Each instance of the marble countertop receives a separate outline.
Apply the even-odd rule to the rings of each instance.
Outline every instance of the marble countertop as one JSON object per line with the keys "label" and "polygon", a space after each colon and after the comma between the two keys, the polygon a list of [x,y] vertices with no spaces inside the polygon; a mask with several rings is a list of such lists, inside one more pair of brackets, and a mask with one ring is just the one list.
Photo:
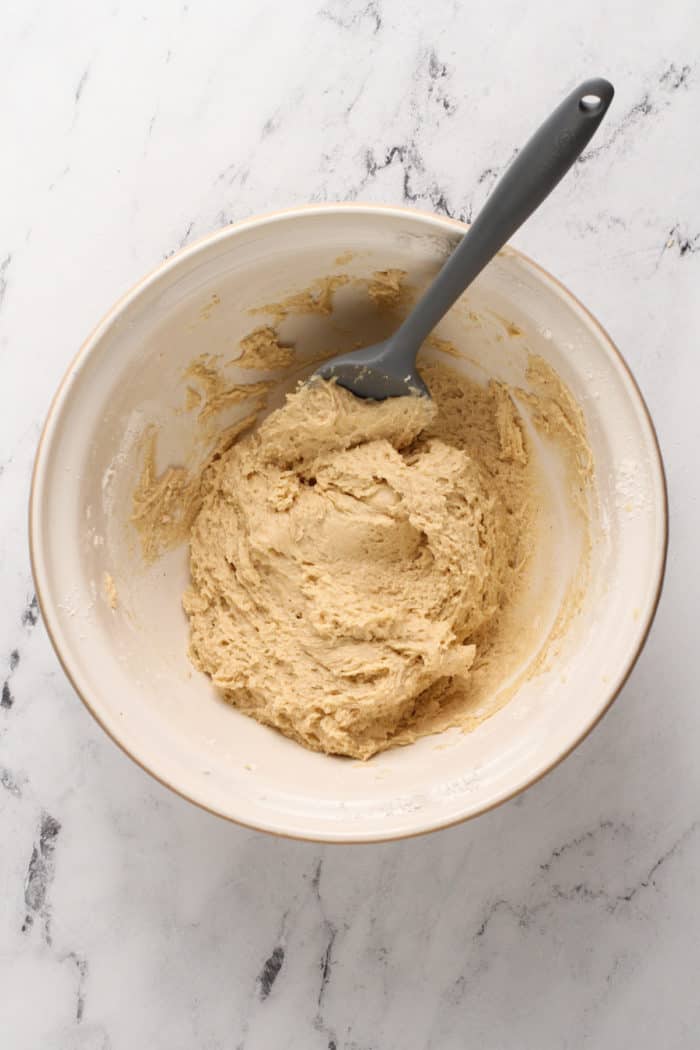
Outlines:
{"label": "marble countertop", "polygon": [[[660,18],[633,2],[556,5],[540,0],[465,4],[444,0],[292,0],[288,3],[36,2],[5,9],[0,55],[5,89],[0,209],[0,558],[3,600],[0,604],[0,1044],[8,1050],[170,1050],[285,1047],[307,1050],[404,1050],[462,1048],[696,1047],[700,1017],[697,975],[700,962],[700,710],[696,661],[698,612],[696,555],[700,526],[697,459],[700,304],[700,199],[697,175],[697,130],[700,119],[700,13],[691,0],[667,0]],[[613,108],[587,155],[514,242],[566,282],[608,328],[634,369],[658,426],[671,491],[672,539],[665,591],[653,632],[633,675],[609,714],[576,753],[526,794],[474,822],[414,841],[375,847],[325,847],[289,842],[229,826],[176,798],[135,767],[103,734],[68,686],[41,626],[28,563],[25,508],[35,445],[52,393],[79,343],[112,301],[146,271],[194,237],[249,214],[308,201],[355,199],[409,204],[467,218],[477,210],[517,145],[566,89],[588,75],[607,75],[618,88]]]}

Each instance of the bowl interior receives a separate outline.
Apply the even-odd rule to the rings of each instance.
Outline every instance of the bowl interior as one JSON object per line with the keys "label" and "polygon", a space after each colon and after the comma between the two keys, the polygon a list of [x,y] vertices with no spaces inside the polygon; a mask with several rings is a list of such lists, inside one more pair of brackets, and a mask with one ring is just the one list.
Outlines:
{"label": "bowl interior", "polygon": [[[127,520],[140,458],[138,440],[147,423],[159,423],[159,463],[192,462],[198,452],[193,414],[183,412],[183,370],[200,353],[234,356],[238,340],[267,319],[250,315],[250,308],[281,299],[332,273],[369,276],[374,270],[398,267],[418,289],[434,274],[461,231],[448,221],[401,210],[334,206],[285,214],[227,229],[173,259],[129,294],[95,332],[68,374],[50,414],[36,465],[31,521],[33,557],[38,591],[49,631],[71,679],[105,729],[142,765],[185,796],[225,816],[268,830],[328,840],[375,840],[428,830],[480,812],[527,785],[564,755],[600,717],[634,661],[653,613],[662,575],[666,527],[663,477],[653,432],[633,381],[602,330],[552,278],[508,248],[488,267],[441,327],[439,334],[465,348],[467,358],[449,363],[475,376],[523,384],[527,353],[538,353],[559,373],[583,408],[596,466],[597,499],[589,580],[581,611],[539,673],[523,683],[508,704],[468,735],[452,731],[382,755],[365,764],[314,754],[246,718],[220,700],[207,679],[193,670],[186,656],[187,624],[179,602],[187,580],[187,552],[183,546],[146,568]],[[556,615],[561,593],[578,563],[581,537],[553,465],[549,473],[549,541],[537,567],[543,638]],[[365,333],[381,323],[349,289],[338,293],[334,316],[302,315],[287,320],[285,334],[314,352],[342,342],[358,323]],[[112,611],[102,589],[105,571],[114,578],[120,601]],[[279,375],[271,407],[297,379]],[[241,373],[244,383],[261,377]]]}

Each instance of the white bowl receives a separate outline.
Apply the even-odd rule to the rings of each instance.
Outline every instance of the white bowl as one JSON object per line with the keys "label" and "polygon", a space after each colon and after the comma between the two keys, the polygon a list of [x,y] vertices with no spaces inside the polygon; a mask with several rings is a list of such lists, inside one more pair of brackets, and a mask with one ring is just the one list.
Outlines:
{"label": "white bowl", "polygon": [[[568,754],[598,721],[625,682],[646,638],[661,591],[667,539],[667,508],[662,462],[650,417],[627,366],[605,331],[562,285],[519,252],[505,248],[467,293],[467,304],[484,322],[465,334],[465,313],[458,303],[441,333],[467,344],[472,368],[509,380],[521,373],[524,347],[546,358],[568,385],[583,408],[595,461],[598,504],[589,583],[583,607],[544,669],[524,683],[509,702],[471,733],[449,732],[379,756],[365,764],[312,753],[220,702],[207,678],[192,670],[186,655],[187,625],[179,601],[187,579],[187,551],[182,547],[146,570],[125,524],[138,461],[135,439],[148,421],[161,423],[161,454],[175,461],[192,451],[192,416],[175,411],[182,403],[181,371],[199,352],[230,354],[238,339],[257,323],[246,310],[302,288],[319,276],[346,270],[366,274],[395,265],[419,286],[434,272],[464,227],[445,218],[399,208],[331,204],[279,213],[233,225],[178,253],[132,289],[99,324],[69,368],[49,412],[36,459],[30,509],[30,536],[34,576],[44,620],[60,661],[79,695],[108,734],[141,766],[178,793],[217,814],[255,828],[295,837],[341,842],[386,840],[426,832],[479,814],[526,788]],[[105,570],[115,578],[120,604],[113,612],[100,587]],[[319,338],[318,317],[297,318],[300,337]],[[516,323],[523,337],[509,339],[499,318]]]}

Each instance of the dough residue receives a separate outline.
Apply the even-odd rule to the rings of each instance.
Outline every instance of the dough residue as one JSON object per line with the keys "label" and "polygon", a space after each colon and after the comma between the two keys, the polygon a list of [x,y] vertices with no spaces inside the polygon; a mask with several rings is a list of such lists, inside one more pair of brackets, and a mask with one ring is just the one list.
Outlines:
{"label": "dough residue", "polygon": [[264,396],[274,384],[266,381],[249,384],[232,383],[218,365],[218,359],[214,356],[204,354],[193,361],[184,372],[184,378],[190,382],[186,392],[185,410],[199,408],[198,417],[199,422],[204,422],[218,415],[227,409],[253,398]]}
{"label": "dough residue", "polygon": [[515,406],[498,383],[483,388],[437,364],[424,370],[435,400],[407,397],[378,403],[360,400],[332,383],[317,382],[300,388],[255,431],[234,445],[207,470],[190,539],[191,585],[182,602],[191,624],[190,658],[239,709],[313,749],[363,758],[434,729],[435,714],[454,706],[452,686],[468,691],[471,667],[498,636],[503,610],[517,594],[527,560],[532,506],[530,469]]}
{"label": "dough residue", "polygon": [[519,397],[530,407],[534,424],[544,434],[556,441],[568,456],[571,470],[585,484],[593,475],[593,457],[587,438],[583,411],[557,373],[539,355],[529,354],[526,375],[531,390],[518,390]]}
{"label": "dough residue", "polygon": [[383,308],[394,308],[400,304],[405,294],[404,280],[406,276],[406,271],[396,268],[373,272],[371,280],[367,282],[367,293],[376,306]]}
{"label": "dough residue", "polygon": [[336,291],[341,287],[349,283],[350,279],[347,274],[337,274],[316,279],[310,287],[294,294],[278,302],[270,303],[251,309],[250,314],[268,314],[274,317],[278,323],[290,315],[309,314],[331,315],[333,308],[333,298]]}
{"label": "dough residue", "polygon": [[210,317],[213,311],[220,305],[221,301],[220,296],[214,291],[200,310],[200,316],[202,320],[209,320]]}
{"label": "dough residue", "polygon": [[103,589],[105,597],[111,609],[116,610],[118,606],[118,594],[116,585],[112,576],[109,572],[105,571],[103,577]]}
{"label": "dough residue", "polygon": [[287,367],[293,363],[295,356],[294,347],[281,343],[278,331],[270,326],[263,326],[255,330],[240,341],[241,355],[230,362],[240,368],[262,370],[269,370]]}
{"label": "dough residue", "polygon": [[132,508],[129,520],[138,534],[143,559],[146,564],[151,564],[165,552],[177,546],[188,538],[194,521],[202,505],[203,489],[209,470],[231,447],[242,433],[254,425],[259,414],[256,410],[223,431],[198,470],[191,471],[183,466],[169,466],[159,473],[157,466],[158,428],[154,425],[147,428],[140,441],[143,458],[142,468],[132,496]]}

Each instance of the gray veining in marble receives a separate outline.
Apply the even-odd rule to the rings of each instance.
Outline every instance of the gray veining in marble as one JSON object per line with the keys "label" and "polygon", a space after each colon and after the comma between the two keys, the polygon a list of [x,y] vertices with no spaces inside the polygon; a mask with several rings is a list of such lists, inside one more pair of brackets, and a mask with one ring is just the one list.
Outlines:
{"label": "gray veining in marble", "polygon": [[[700,125],[700,12],[691,0],[670,0],[661,8],[635,3],[458,2],[454,0],[293,0],[283,3],[37,2],[5,5],[0,53],[4,89],[0,210],[0,558],[3,600],[0,609],[0,1043],[9,1050],[165,1050],[287,1047],[308,1050],[402,1050],[696,1047],[700,1025],[698,875],[700,867],[700,710],[697,669],[698,434],[700,227],[697,130]],[[673,519],[667,585],[652,636],[626,688],[601,725],[575,754],[528,793],[475,822],[423,839],[385,846],[326,848],[274,839],[227,825],[173,797],[128,761],[101,733],[64,679],[39,619],[26,550],[26,505],[33,452],[53,390],[85,334],[124,289],[170,253],[217,226],[248,215],[306,201],[364,200],[405,203],[467,219],[478,209],[515,149],[557,98],[587,75],[612,78],[617,98],[600,135],[554,196],[514,241],[565,281],[605,324],[630,362],[653,411],[667,465]]]}

